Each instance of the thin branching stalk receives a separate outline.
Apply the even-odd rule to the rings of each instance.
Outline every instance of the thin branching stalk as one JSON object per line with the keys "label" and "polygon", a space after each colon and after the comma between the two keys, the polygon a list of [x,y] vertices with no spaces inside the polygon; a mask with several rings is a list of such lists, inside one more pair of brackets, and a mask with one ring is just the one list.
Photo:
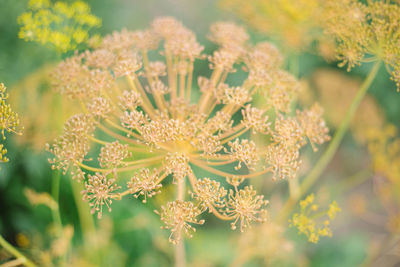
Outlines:
{"label": "thin branching stalk", "polygon": [[306,194],[309,189],[313,186],[332,159],[336,152],[349,126],[350,122],[354,115],[358,107],[366,93],[368,89],[371,85],[376,76],[381,65],[381,61],[377,61],[373,66],[370,72],[366,78],[361,86],[347,111],[345,116],[327,148],[307,177],[305,177],[300,186],[298,194],[291,196],[285,205],[281,213],[280,218],[281,221],[285,221],[290,212],[299,199]]}
{"label": "thin branching stalk", "polygon": [[53,172],[52,183],[52,196],[54,200],[57,204],[57,207],[52,209],[52,214],[54,222],[57,226],[60,234],[61,232],[62,234],[62,227],[63,229],[60,213],[59,204],[59,200],[60,180],[60,173],[59,171],[55,171]]}
{"label": "thin branching stalk", "polygon": [[95,231],[95,227],[92,215],[91,215],[89,206],[85,203],[83,202],[81,193],[80,193],[84,188],[82,184],[78,183],[72,181],[71,184],[73,195],[78,212],[80,227],[81,227],[82,235],[84,240],[88,240],[88,236]]}
{"label": "thin branching stalk", "polygon": [[13,255],[20,261],[20,264],[30,267],[37,267],[37,265],[27,258],[20,252],[14,247],[9,243],[0,235],[0,246]]}

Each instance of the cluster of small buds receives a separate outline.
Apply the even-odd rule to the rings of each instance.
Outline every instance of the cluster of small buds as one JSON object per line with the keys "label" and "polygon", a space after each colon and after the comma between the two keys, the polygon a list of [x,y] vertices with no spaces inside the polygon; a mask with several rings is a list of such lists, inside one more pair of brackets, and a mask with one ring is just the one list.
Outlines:
{"label": "cluster of small buds", "polygon": [[399,61],[400,51],[397,46],[400,41],[400,4],[392,1],[386,1],[382,0],[365,2],[357,0],[341,0],[337,1],[327,1],[324,5],[324,11],[325,15],[322,20],[323,28],[327,35],[333,37],[337,43],[336,50],[337,57],[341,62],[340,66],[347,66],[348,71],[365,61],[370,62],[371,59],[383,61],[386,65],[391,75],[391,79],[395,81],[398,90],[400,90],[399,76],[400,65]]}
{"label": "cluster of small buds", "polygon": [[87,104],[87,109],[92,111],[93,116],[94,116],[99,119],[102,118],[106,118],[108,113],[110,113],[112,109],[111,105],[108,100],[102,97],[95,97],[91,102]]}
{"label": "cluster of small buds", "polygon": [[204,224],[205,220],[198,220],[197,217],[203,212],[198,208],[191,202],[178,200],[172,202],[168,202],[166,206],[161,206],[161,212],[156,211],[160,216],[161,220],[166,224],[163,228],[168,229],[172,232],[169,238],[169,241],[175,244],[181,241],[182,237],[182,232],[190,237],[192,236],[191,232],[195,232],[197,230],[190,224]]}
{"label": "cluster of small buds", "polygon": [[[331,219],[332,221],[336,216],[337,212],[341,211],[335,200],[330,204],[328,210],[324,211],[321,211],[318,205],[314,203],[315,199],[313,193],[312,195],[307,196],[304,200],[300,201],[300,213],[295,213],[290,221],[291,226],[296,227],[300,233],[304,234],[308,237],[308,241],[313,243],[317,243],[320,237],[327,236],[329,237],[332,236],[332,232],[329,227]],[[322,219],[325,215],[328,219]]]}
{"label": "cluster of small buds", "polygon": [[290,110],[290,105],[295,94],[299,92],[300,88],[299,82],[297,81],[295,77],[288,73],[280,70],[281,71],[276,71],[272,73],[269,80],[266,80],[267,84],[267,90],[263,93],[267,95],[267,104],[272,107],[277,111],[288,113]]}
{"label": "cluster of small buds", "polygon": [[275,122],[275,128],[273,134],[273,138],[274,142],[286,147],[299,147],[303,142],[303,136],[302,131],[298,122],[295,117],[284,118],[286,117],[279,115]]}
{"label": "cluster of small buds", "polygon": [[147,91],[152,93],[159,94],[163,95],[169,93],[170,89],[161,81],[155,81],[150,84],[150,87],[146,87]]}
{"label": "cluster of small buds", "polygon": [[232,120],[230,115],[229,114],[222,111],[217,111],[217,112],[214,117],[210,118],[207,122],[205,126],[205,130],[209,133],[213,133],[217,132],[226,131],[232,128],[233,120]]}
{"label": "cluster of small buds", "polygon": [[162,18],[155,19],[152,24],[152,27],[155,33],[160,35],[165,41],[165,50],[171,53],[172,56],[178,56],[185,59],[193,60],[200,57],[204,47],[199,44],[196,40],[195,34],[184,26],[178,21],[172,18],[168,17],[160,17]]}
{"label": "cluster of small buds", "polygon": [[57,138],[52,146],[47,145],[47,150],[56,156],[54,159],[48,159],[53,169],[61,169],[65,175],[71,167],[74,172],[72,177],[81,180],[83,177],[84,172],[78,166],[85,158],[90,149],[90,143],[89,139],[94,129],[95,122],[91,120],[91,116],[86,114],[77,114],[72,117],[65,123],[64,130],[64,134]]}
{"label": "cluster of small buds", "polygon": [[299,151],[295,147],[289,148],[279,144],[277,145],[272,144],[266,148],[265,159],[266,163],[272,167],[273,179],[275,180],[278,178],[282,179],[286,178],[295,178],[300,167],[301,161],[298,160],[299,156]]}
{"label": "cluster of small buds", "polygon": [[90,51],[86,51],[84,56],[86,63],[89,67],[92,67],[102,69],[106,69],[113,65],[116,59],[115,55],[111,52],[106,49],[99,49],[92,52]]}
{"label": "cluster of small buds", "polygon": [[228,104],[241,106],[246,103],[250,101],[251,101],[251,97],[249,96],[249,92],[245,88],[239,87],[230,87],[225,84],[221,84],[216,90],[215,94],[217,99],[220,103],[228,105]]}
{"label": "cluster of small buds", "polygon": [[119,96],[118,98],[119,102],[118,102],[120,107],[124,110],[128,110],[135,111],[137,107],[141,105],[142,104],[140,96],[140,94],[136,92],[132,91],[125,91],[127,90],[123,91],[122,96]]}
{"label": "cluster of small buds", "polygon": [[[0,139],[5,140],[5,132],[11,133],[20,134],[17,129],[20,123],[19,118],[17,113],[12,110],[10,105],[6,102],[8,95],[6,92],[6,88],[4,84],[0,82]],[[7,150],[2,143],[0,146],[0,162],[8,162],[8,158],[6,156]]]}
{"label": "cluster of small buds", "polygon": [[[283,59],[278,49],[272,44],[268,42],[262,42],[258,43],[250,53],[248,53],[247,57],[244,59],[245,63],[250,70],[251,75],[251,71],[255,71],[260,70],[260,71],[268,69],[276,69],[281,67],[283,63]],[[265,80],[268,81],[269,79]]]}
{"label": "cluster of small buds", "polygon": [[197,139],[197,143],[193,145],[200,151],[202,151],[203,156],[216,156],[218,152],[222,150],[223,146],[222,147],[221,142],[217,136],[206,133],[202,135],[199,135]]}
{"label": "cluster of small buds", "polygon": [[224,199],[227,194],[227,192],[224,187],[221,186],[219,182],[212,180],[208,178],[206,178],[197,181],[193,188],[194,192],[190,192],[192,197],[200,202],[203,209],[209,209],[209,212],[213,212],[208,208],[213,207],[221,208],[225,206]]}
{"label": "cluster of small buds", "polygon": [[8,160],[8,159],[5,155],[7,154],[7,150],[2,143],[1,145],[0,143],[0,162],[7,162]]}
{"label": "cluster of small buds", "polygon": [[[204,223],[196,217],[206,210],[222,220],[240,222],[242,231],[253,221],[263,222],[266,202],[262,196],[257,196],[253,188],[240,185],[247,179],[267,175],[283,178],[296,176],[300,146],[306,145],[305,138],[316,144],[320,144],[327,130],[322,126],[320,109],[314,109],[293,117],[290,102],[299,87],[298,81],[281,69],[282,57],[274,46],[264,43],[252,47],[248,42],[248,36],[242,27],[229,23],[220,22],[213,26],[209,38],[220,46],[209,59],[213,71],[209,78],[199,77],[197,82],[201,95],[195,100],[191,92],[196,89],[193,82],[195,60],[207,58],[201,55],[203,48],[197,41],[195,35],[178,21],[170,17],[156,18],[149,30],[141,31],[123,30],[104,37],[102,44],[95,50],[75,55],[61,63],[53,75],[58,91],[80,103],[83,114],[77,115],[67,122],[64,134],[48,149],[56,156],[50,160],[54,167],[67,171],[71,169],[78,178],[85,179],[86,172],[90,178],[86,183],[88,198],[95,207],[92,211],[101,211],[102,203],[110,205],[112,199],[120,199],[125,196],[142,197],[144,202],[161,191],[163,182],[167,179],[172,179],[173,185],[178,187],[190,185],[192,190],[180,190],[186,192],[190,191],[191,201],[182,196],[164,206],[159,213],[167,228],[173,231],[170,240],[175,243],[182,238],[181,232],[190,233],[194,228],[190,225]],[[227,84],[227,76],[236,69],[238,63],[244,63],[244,70],[250,74],[240,87]],[[250,131],[265,138],[268,144],[257,147],[252,139],[243,137]],[[100,147],[97,166],[87,155],[91,147]],[[166,61],[152,61],[150,50],[157,50],[160,43],[164,45],[159,52]],[[263,110],[254,104],[252,96],[257,93],[263,96]],[[219,182],[213,180],[218,177],[226,178],[233,190],[224,189]],[[113,192],[119,190],[120,177],[132,177],[121,192]],[[209,173],[208,178],[198,179],[197,168]],[[106,57],[101,65],[101,56]],[[102,190],[102,194],[93,194]],[[112,175],[113,179],[105,180]]]}
{"label": "cluster of small buds", "polygon": [[3,83],[0,83],[0,131],[3,141],[5,138],[5,132],[10,132],[17,133],[17,128],[19,124],[19,120],[18,115],[12,110],[10,105],[6,103],[7,97],[8,99],[8,95],[6,92],[6,88]]}
{"label": "cluster of small buds", "polygon": [[167,75],[166,68],[166,66],[164,62],[160,61],[151,61],[153,62],[149,62],[148,71],[151,76],[157,78],[155,77],[159,77],[166,76]]}
{"label": "cluster of small buds", "polygon": [[[147,120],[148,122],[148,117],[141,111],[134,110],[130,112],[124,112],[124,113],[120,118],[121,123],[125,128],[135,130],[135,129],[139,129],[142,125],[144,125]],[[150,128],[146,128],[147,130]]]}
{"label": "cluster of small buds", "polygon": [[231,224],[232,229],[236,229],[236,224],[240,221],[240,231],[243,232],[245,228],[249,227],[252,221],[261,222],[266,221],[266,210],[261,208],[270,203],[266,200],[264,200],[264,196],[258,195],[252,186],[247,186],[237,191],[236,187],[235,190],[236,191],[230,190],[229,194],[229,198],[226,209],[225,214],[232,216],[236,219]]}
{"label": "cluster of small buds", "polygon": [[144,196],[143,203],[146,203],[148,197],[151,197],[159,193],[161,193],[160,189],[163,185],[157,182],[160,177],[160,173],[154,168],[152,173],[148,168],[143,168],[131,178],[130,182],[128,182],[127,186],[131,191],[134,197],[137,198],[141,195]]}
{"label": "cluster of small buds", "polygon": [[128,145],[126,144],[122,144],[117,141],[114,142],[110,143],[109,143],[102,147],[100,152],[98,161],[99,161],[101,167],[106,168],[115,168],[121,166],[125,166],[126,164],[127,163],[123,161],[130,156],[130,154],[128,150]]}
{"label": "cluster of small buds", "polygon": [[323,111],[321,106],[316,103],[308,110],[301,111],[297,110],[297,118],[300,124],[300,128],[302,131],[302,135],[307,137],[311,144],[314,151],[318,151],[315,145],[316,144],[320,145],[331,139],[328,134],[329,131],[324,120],[322,119],[322,115]]}
{"label": "cluster of small buds", "polygon": [[107,70],[92,68],[85,64],[82,65],[85,53],[69,58],[65,61],[60,63],[53,73],[53,87],[62,94],[74,99],[90,98],[98,96],[101,90],[112,87],[113,77]]}
{"label": "cluster of small buds", "polygon": [[185,154],[177,153],[170,153],[165,158],[166,162],[165,163],[166,167],[165,169],[168,174],[173,174],[174,180],[174,182],[178,182],[183,180],[187,175],[190,170],[190,166],[188,164],[189,160],[187,156]]}
{"label": "cluster of small buds", "polygon": [[137,53],[130,51],[121,51],[119,54],[114,66],[113,65],[113,70],[115,77],[118,77],[131,76],[136,73],[136,72],[142,68],[142,63],[141,59]]}
{"label": "cluster of small buds", "polygon": [[249,104],[250,105],[246,105],[245,109],[242,110],[243,122],[243,123],[247,128],[252,129],[253,133],[260,132],[258,133],[266,134],[268,133],[271,122],[269,122],[269,120],[268,116],[264,116],[265,110],[259,109],[255,107],[253,107]]}
{"label": "cluster of small buds", "polygon": [[243,163],[250,169],[254,169],[254,168],[257,164],[259,158],[257,154],[256,144],[252,141],[250,141],[247,139],[243,139],[239,140],[238,138],[233,142],[229,142],[228,144],[230,148],[229,154],[231,154],[232,158],[238,161],[238,165],[235,168],[235,170],[239,170],[242,166],[241,164]]}
{"label": "cluster of small buds", "polygon": [[208,57],[208,59],[210,63],[209,68],[212,69],[225,69],[229,72],[235,72],[236,70],[233,66],[235,62],[237,62],[241,55],[240,52],[228,47],[229,48],[221,48],[220,50],[216,50],[213,54],[213,55]]}
{"label": "cluster of small buds", "polygon": [[93,214],[97,212],[98,219],[102,217],[103,206],[106,205],[109,211],[111,211],[111,207],[112,201],[116,194],[114,191],[118,190],[121,187],[115,184],[114,185],[115,179],[108,179],[105,174],[97,173],[94,175],[88,175],[88,180],[85,184],[85,190],[81,192],[83,195],[83,199],[89,201],[92,208],[91,213]]}
{"label": "cluster of small buds", "polygon": [[249,39],[249,36],[244,27],[243,27],[231,22],[217,22],[210,27],[210,32],[209,39],[213,42],[223,47],[228,46],[234,45],[241,46]]}

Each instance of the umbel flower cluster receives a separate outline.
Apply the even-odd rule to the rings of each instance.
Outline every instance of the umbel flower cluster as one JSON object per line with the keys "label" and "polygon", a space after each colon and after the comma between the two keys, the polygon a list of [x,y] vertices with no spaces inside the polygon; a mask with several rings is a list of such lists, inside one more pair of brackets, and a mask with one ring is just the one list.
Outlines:
{"label": "umbel flower cluster", "polygon": [[[105,37],[100,46],[93,50],[78,54],[61,62],[54,74],[54,85],[59,92],[79,102],[83,110],[66,121],[63,134],[48,148],[55,156],[50,161],[53,167],[68,172],[79,181],[85,181],[84,199],[89,201],[93,211],[100,219],[104,207],[110,210],[113,201],[129,195],[146,201],[162,191],[162,184],[169,183],[176,185],[177,198],[163,206],[157,211],[165,225],[171,232],[170,241],[175,243],[182,239],[184,233],[189,237],[195,230],[194,225],[205,223],[199,216],[206,211],[223,220],[231,221],[232,229],[239,227],[242,232],[252,221],[261,222],[265,220],[267,201],[254,190],[246,180],[266,175],[273,179],[294,178],[300,165],[299,150],[309,141],[314,148],[328,140],[328,130],[323,119],[321,107],[317,104],[306,110],[292,110],[292,101],[300,87],[297,80],[282,69],[282,58],[276,48],[265,41],[254,46],[248,43],[249,37],[243,28],[229,22],[220,22],[212,24],[209,39],[220,47],[210,56],[202,55],[203,47],[196,40],[195,34],[173,18],[162,17],[154,20],[149,29],[133,31],[123,30]],[[248,74],[246,79],[240,86],[227,84],[227,79],[239,66]],[[198,76],[194,68],[195,60],[206,58],[212,71],[209,77]],[[265,145],[258,145],[252,140],[251,136],[261,136],[265,141]],[[253,104],[254,98],[261,99],[262,105]],[[97,148],[97,162],[92,156]],[[199,172],[206,173],[208,177],[200,177]]]}
{"label": "umbel flower cluster", "polygon": [[[14,133],[19,134],[17,128],[19,125],[19,118],[17,113],[12,110],[10,105],[6,102],[8,95],[6,92],[6,88],[4,84],[0,82],[0,140],[6,140],[5,133],[10,132]],[[8,162],[9,159],[5,156],[7,151],[3,144],[0,144],[0,162]]]}
{"label": "umbel flower cluster", "polygon": [[325,32],[337,41],[337,46],[336,51],[338,59],[342,61],[342,66],[347,65],[349,71],[354,65],[359,65],[363,62],[369,62],[378,60],[383,61],[386,65],[388,70],[391,74],[391,79],[396,83],[398,91],[400,88],[400,6],[398,2],[380,0],[376,1],[369,0],[364,3],[357,0],[331,0],[326,2],[324,20],[322,24]]}
{"label": "umbel flower cluster", "polygon": [[400,89],[400,1],[378,0],[272,0],[267,1],[259,0],[242,1],[238,0],[220,0],[221,5],[225,8],[230,10],[253,27],[281,41],[283,46],[287,46],[290,50],[297,51],[310,48],[313,43],[317,43],[319,52],[324,57],[329,60],[336,59],[340,61],[339,66],[343,67],[347,65],[348,72],[355,66],[365,62],[380,61],[384,62],[399,91]]}

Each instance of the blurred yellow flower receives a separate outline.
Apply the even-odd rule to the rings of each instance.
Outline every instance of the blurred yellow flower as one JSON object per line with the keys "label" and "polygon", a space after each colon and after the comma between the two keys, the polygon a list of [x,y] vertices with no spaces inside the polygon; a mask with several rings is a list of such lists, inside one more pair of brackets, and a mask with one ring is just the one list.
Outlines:
{"label": "blurred yellow flower", "polygon": [[94,27],[99,27],[102,21],[97,17],[91,14],[90,8],[84,1],[77,1],[70,4],[60,1],[53,3],[47,0],[30,0],[28,4],[28,11],[22,14],[18,18],[18,22],[21,26],[19,33],[19,37],[27,41],[33,41],[45,44],[50,44],[55,47],[58,51],[63,52],[76,49],[81,44],[87,43],[89,39],[89,30]]}
{"label": "blurred yellow flower", "polygon": [[379,182],[373,184],[377,187],[378,196],[384,207],[388,213],[388,217],[387,226],[390,231],[395,232],[400,232],[400,196],[399,192],[400,184],[400,140],[397,128],[394,126],[389,124],[383,128],[371,129],[368,135],[368,146],[372,161],[372,165],[377,178]]}
{"label": "blurred yellow flower", "polygon": [[246,22],[255,29],[276,39],[283,45],[294,51],[301,51],[309,48],[310,45],[313,41],[322,39],[322,32],[319,21],[319,17],[322,12],[322,4],[321,0],[250,0],[246,1],[236,0],[221,0],[220,4],[223,8],[231,11]]}
{"label": "blurred yellow flower", "polygon": [[[330,204],[328,210],[321,211],[318,205],[313,203],[315,202],[314,194],[309,194],[304,200],[300,201],[300,213],[294,213],[292,218],[289,222],[292,227],[296,227],[300,233],[304,234],[308,237],[308,241],[313,243],[317,243],[320,237],[325,236],[332,237],[332,232],[329,226],[330,224],[330,220],[332,220],[336,217],[336,213],[341,211],[335,200]],[[328,217],[327,219],[323,219],[324,217]]]}

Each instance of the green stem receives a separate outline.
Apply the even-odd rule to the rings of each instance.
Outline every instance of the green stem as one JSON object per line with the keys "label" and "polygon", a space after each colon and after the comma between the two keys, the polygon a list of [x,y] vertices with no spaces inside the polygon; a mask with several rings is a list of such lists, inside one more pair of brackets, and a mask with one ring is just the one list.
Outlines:
{"label": "green stem", "polygon": [[[52,196],[57,205],[56,207],[51,209],[52,210],[52,214],[53,220],[56,225],[58,229],[58,233],[60,237],[64,235],[63,227],[61,218],[59,200],[60,185],[61,175],[60,171],[56,170],[53,171],[52,184]],[[60,259],[61,261],[60,266],[65,266],[67,257],[67,253],[65,252]]]}
{"label": "green stem", "polygon": [[72,190],[75,202],[78,210],[78,214],[82,233],[82,238],[83,236],[84,241],[87,241],[88,235],[89,235],[95,231],[95,227],[92,215],[91,216],[89,205],[82,200],[82,196],[80,192],[84,189],[82,184],[74,181],[71,181]]}
{"label": "green stem", "polygon": [[337,188],[339,188],[339,192],[345,192],[350,190],[356,186],[360,185],[362,183],[371,177],[373,173],[371,169],[369,168],[365,169],[363,169],[352,175],[343,180],[342,182],[338,184]]}
{"label": "green stem", "polygon": [[52,183],[52,196],[54,200],[57,204],[57,207],[52,209],[52,214],[54,222],[59,228],[60,234],[62,231],[62,223],[60,214],[59,199],[60,179],[60,172],[56,170],[53,172]]}
{"label": "green stem", "polygon": [[325,169],[335,154],[342,140],[357,109],[360,103],[376,76],[382,62],[378,61],[373,66],[370,72],[359,89],[350,106],[347,111],[345,116],[336,132],[335,133],[328,147],[325,151],[309,174],[302,182],[299,189],[299,193],[294,197],[290,197],[286,203],[280,215],[280,221],[284,221],[287,217],[294,206],[297,202],[312,186],[314,184]]}
{"label": "green stem", "polygon": [[289,58],[289,65],[288,67],[291,74],[297,78],[299,78],[300,70],[300,66],[299,54],[295,53],[292,53]]}
{"label": "green stem", "polygon": [[299,184],[299,180],[296,178],[292,178],[294,179],[289,179],[289,190],[290,198],[296,198],[299,194],[299,189],[300,191]]}
{"label": "green stem", "polygon": [[0,235],[0,246],[1,246],[7,251],[13,255],[24,265],[30,267],[37,267],[37,265],[35,264],[27,258],[15,248],[10,244]]}

